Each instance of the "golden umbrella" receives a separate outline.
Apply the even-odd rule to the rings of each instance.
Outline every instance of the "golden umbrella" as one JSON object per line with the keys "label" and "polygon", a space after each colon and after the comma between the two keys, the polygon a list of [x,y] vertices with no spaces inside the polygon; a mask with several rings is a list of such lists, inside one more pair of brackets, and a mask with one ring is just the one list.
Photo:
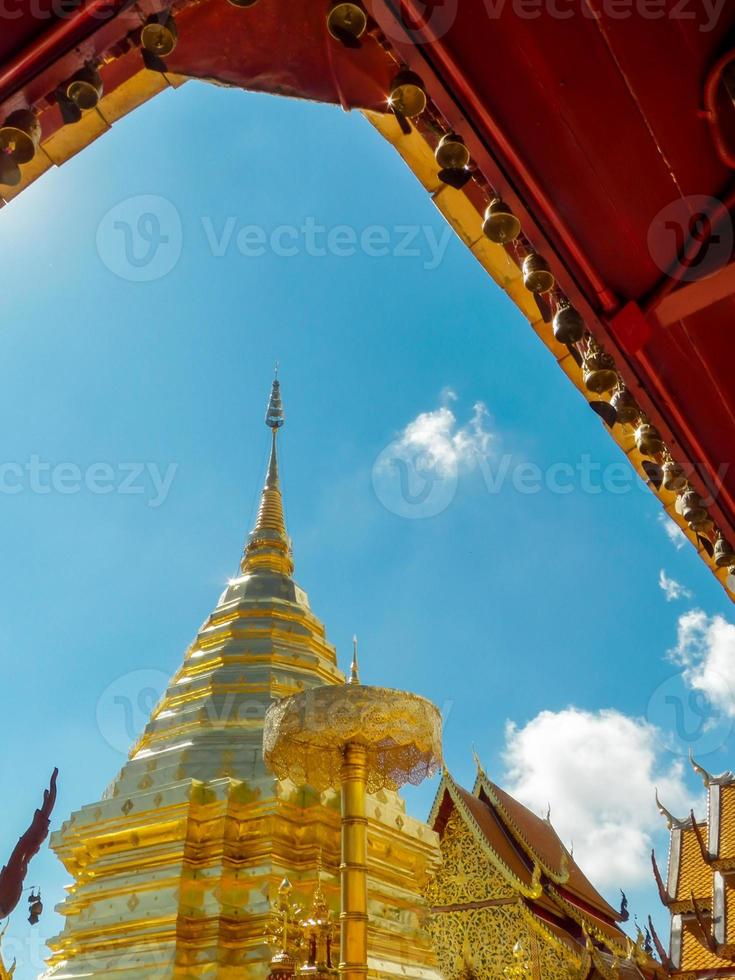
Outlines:
{"label": "golden umbrella", "polygon": [[317,687],[274,703],[266,713],[263,745],[265,762],[278,777],[322,791],[331,788],[341,790],[342,817],[341,906],[341,938],[340,975],[347,980],[363,980],[367,973],[367,835],[366,794],[384,789],[395,790],[407,783],[416,785],[436,773],[441,763],[441,717],[437,708],[427,700],[406,692],[362,685],[358,679],[356,642],[350,681],[344,685]]}

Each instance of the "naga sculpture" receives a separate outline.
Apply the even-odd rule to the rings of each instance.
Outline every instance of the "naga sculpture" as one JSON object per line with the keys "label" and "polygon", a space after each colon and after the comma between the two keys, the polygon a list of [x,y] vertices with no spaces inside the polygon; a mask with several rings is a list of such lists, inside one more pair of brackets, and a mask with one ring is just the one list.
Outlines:
{"label": "naga sculpture", "polygon": [[44,791],[43,803],[40,809],[36,810],[32,821],[28,829],[19,840],[14,849],[7,864],[0,872],[0,921],[11,914],[20,900],[30,860],[37,854],[48,834],[50,823],[50,818],[56,799],[57,792],[56,785],[58,770],[54,769],[48,789]]}

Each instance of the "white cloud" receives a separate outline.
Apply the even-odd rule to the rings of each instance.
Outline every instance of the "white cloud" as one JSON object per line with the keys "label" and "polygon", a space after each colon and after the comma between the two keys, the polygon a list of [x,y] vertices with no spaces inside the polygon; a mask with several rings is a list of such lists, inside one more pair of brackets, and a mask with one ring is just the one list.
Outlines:
{"label": "white cloud", "polygon": [[694,609],[680,616],[678,621],[677,644],[669,653],[670,658],[684,668],[684,680],[692,688],[705,694],[708,699],[730,717],[735,717],[735,626],[719,615],[709,617],[701,610]]}
{"label": "white cloud", "polygon": [[653,834],[666,828],[655,805],[654,790],[658,786],[662,801],[677,815],[685,816],[693,804],[684,785],[682,761],[664,761],[656,728],[645,721],[634,719],[612,709],[592,712],[571,707],[558,712],[544,711],[521,728],[509,722],[507,726],[504,759],[507,770],[503,787],[542,817],[550,803],[552,824],[568,846],[573,841],[575,859],[597,887],[627,887],[650,882],[649,856]]}
{"label": "white cloud", "polygon": [[658,516],[658,520],[670,541],[675,546],[677,550],[681,550],[686,544],[688,539],[682,530],[676,522],[672,520],[670,516],[664,512],[659,512]]}
{"label": "white cloud", "polygon": [[460,425],[450,403],[457,400],[456,392],[446,388],[442,393],[441,406],[435,410],[421,413],[406,426],[392,445],[394,457],[415,460],[420,459],[422,472],[433,471],[444,477],[453,477],[462,469],[472,468],[477,461],[488,456],[493,435],[487,427],[489,417],[486,405],[482,401],[475,402],[472,415],[464,425]]}
{"label": "white cloud", "polygon": [[667,601],[674,601],[683,598],[692,598],[692,593],[687,588],[677,581],[668,577],[664,569],[661,568],[659,576],[659,586],[665,594]]}

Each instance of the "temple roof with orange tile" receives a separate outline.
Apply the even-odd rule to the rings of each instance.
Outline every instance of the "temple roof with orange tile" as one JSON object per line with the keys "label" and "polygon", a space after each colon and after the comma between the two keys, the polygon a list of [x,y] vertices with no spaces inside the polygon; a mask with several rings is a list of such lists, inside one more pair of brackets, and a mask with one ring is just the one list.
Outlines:
{"label": "temple roof with orange tile", "polygon": [[729,771],[716,775],[709,773],[692,758],[692,766],[702,777],[707,793],[707,820],[698,822],[693,813],[681,820],[674,816],[657,800],[660,811],[667,821],[670,833],[668,875],[665,888],[659,883],[663,902],[669,907],[672,918],[669,970],[671,975],[692,978],[709,978],[713,976],[735,976],[734,956],[735,944],[735,884],[728,873],[735,858],[735,776]]}
{"label": "temple roof with orange tile", "polygon": [[720,860],[735,859],[735,784],[722,786],[720,794],[720,830],[718,856]]}
{"label": "temple roof with orange tile", "polygon": [[569,853],[549,820],[542,819],[494,783],[482,773],[478,778],[475,791],[501,819],[518,844],[524,848],[532,861],[537,861],[545,871],[549,871],[557,878],[562,894],[585,911],[608,922],[613,923],[620,920],[620,913],[603,898],[590,882]]}
{"label": "temple roof with orange tile", "polygon": [[[567,850],[550,822],[539,817],[481,774],[472,793],[462,788],[446,773],[430,818],[432,826],[440,835],[454,807],[458,808],[473,823],[494,856],[518,883],[521,891],[539,905],[539,910],[551,911],[557,918],[570,920],[570,909],[576,922],[590,926],[601,934],[601,938],[621,949],[627,940],[617,924],[622,917],[594,888]],[[540,887],[542,876],[547,879],[545,888]]]}
{"label": "temple roof with orange tile", "polygon": [[[676,878],[676,888],[672,900],[677,903],[682,902],[691,904],[691,895],[694,894],[695,898],[710,907],[712,896],[713,881],[711,868],[704,860],[695,832],[693,828],[682,828],[678,874]],[[705,838],[707,832],[706,823],[697,823]],[[669,882],[674,869],[669,868]]]}
{"label": "temple roof with orange tile", "polygon": [[488,856],[488,863],[514,884],[528,924],[536,933],[568,948],[582,962],[590,963],[586,977],[598,978],[607,976],[649,978],[662,975],[662,967],[627,937],[618,924],[624,917],[603,898],[578,866],[549,821],[536,815],[495,784],[480,770],[472,793],[460,787],[446,770],[428,821],[441,838],[451,816],[456,811]]}

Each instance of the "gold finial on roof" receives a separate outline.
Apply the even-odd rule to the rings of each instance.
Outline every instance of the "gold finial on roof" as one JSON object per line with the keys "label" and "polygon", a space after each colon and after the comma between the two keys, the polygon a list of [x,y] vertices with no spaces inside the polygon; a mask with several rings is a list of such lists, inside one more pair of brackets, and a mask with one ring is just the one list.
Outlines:
{"label": "gold finial on roof", "polygon": [[360,684],[358,661],[358,641],[356,633],[353,637],[353,656],[350,671],[350,678],[348,682],[350,684]]}
{"label": "gold finial on roof", "polygon": [[684,827],[689,823],[688,819],[681,820],[677,818],[662,804],[656,786],[655,791],[655,802],[658,809],[662,816],[666,819],[669,830]]}

